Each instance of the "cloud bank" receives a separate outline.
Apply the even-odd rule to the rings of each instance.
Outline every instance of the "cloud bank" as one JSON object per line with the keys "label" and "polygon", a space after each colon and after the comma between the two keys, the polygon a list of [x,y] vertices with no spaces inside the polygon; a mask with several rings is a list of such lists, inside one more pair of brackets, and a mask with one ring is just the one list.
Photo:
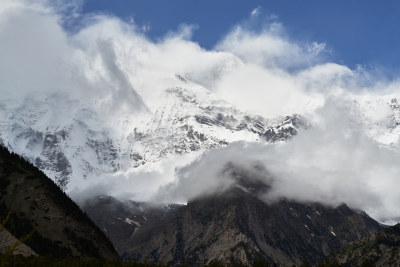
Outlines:
{"label": "cloud bank", "polygon": [[[399,152],[380,147],[376,141],[367,136],[360,122],[359,111],[355,109],[350,100],[345,101],[341,98],[332,98],[321,108],[316,111],[318,117],[323,120],[323,124],[302,132],[294,138],[286,142],[277,144],[243,143],[232,143],[228,147],[205,153],[199,159],[179,170],[178,179],[162,189],[168,191],[166,195],[182,201],[213,193],[228,188],[236,183],[234,177],[226,173],[226,167],[241,168],[243,176],[260,178],[272,188],[261,197],[268,202],[278,200],[283,198],[307,202],[314,201],[334,206],[344,203],[367,212],[375,218],[382,220],[399,217],[400,213],[397,206],[400,200],[398,192],[400,169],[398,165],[400,158]],[[252,166],[261,166],[266,167],[261,169]]]}
{"label": "cloud bank", "polygon": [[[395,189],[399,187],[399,152],[381,145],[368,134],[368,124],[363,123],[366,117],[373,123],[389,122],[392,114],[384,104],[372,107],[373,113],[359,109],[354,100],[398,94],[398,82],[386,80],[361,68],[353,69],[329,61],[329,44],[293,40],[285,34],[284,26],[274,20],[256,28],[252,27],[263,13],[259,8],[254,9],[246,20],[236,25],[209,51],[190,39],[196,27],[184,24],[154,42],[146,36],[148,28],[104,14],[79,14],[80,2],[4,0],[0,5],[0,81],[1,100],[23,101],[41,96],[61,95],[64,102],[77,106],[87,102],[102,115],[98,125],[110,124],[116,132],[124,127],[113,124],[122,113],[132,116],[131,124],[140,123],[135,118],[154,112],[162,103],[161,94],[166,88],[185,85],[175,77],[181,75],[190,81],[190,85],[204,87],[214,94],[243,110],[270,118],[299,112],[311,119],[313,127],[284,144],[234,143],[225,148],[185,158],[173,158],[151,170],[140,168],[102,177],[81,187],[88,189],[73,193],[76,199],[85,194],[107,193],[142,200],[159,199],[184,202],[203,194],[227,188],[234,182],[223,170],[227,164],[246,165],[250,173],[254,162],[262,164],[273,176],[271,192],[264,198],[269,201],[283,197],[304,201],[319,201],[333,205],[343,202],[367,211],[377,219],[400,218],[398,206],[400,195]],[[63,26],[79,20],[79,26],[75,32],[66,31]],[[396,146],[398,136],[391,139]]]}

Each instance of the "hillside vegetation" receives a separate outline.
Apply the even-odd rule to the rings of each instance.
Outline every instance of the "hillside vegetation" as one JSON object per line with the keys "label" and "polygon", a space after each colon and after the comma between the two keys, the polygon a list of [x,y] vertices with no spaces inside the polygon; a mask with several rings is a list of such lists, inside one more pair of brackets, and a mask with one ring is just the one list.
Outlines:
{"label": "hillside vegetation", "polygon": [[[0,218],[2,218],[2,232],[8,231],[10,235],[21,241],[37,255],[50,255],[54,257],[77,257],[114,258],[118,257],[111,243],[103,233],[77,205],[51,180],[41,171],[18,155],[11,153],[5,148],[0,145]],[[13,253],[17,252],[14,248]]]}

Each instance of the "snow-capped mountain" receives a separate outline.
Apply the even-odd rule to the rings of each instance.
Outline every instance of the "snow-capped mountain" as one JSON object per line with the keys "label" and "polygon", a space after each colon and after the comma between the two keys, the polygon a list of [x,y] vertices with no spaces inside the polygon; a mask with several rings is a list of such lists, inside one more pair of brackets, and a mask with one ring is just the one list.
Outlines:
{"label": "snow-capped mountain", "polygon": [[118,141],[111,134],[101,121],[100,114],[96,113],[95,109],[76,100],[64,101],[62,96],[54,96],[40,99],[39,95],[36,99],[26,99],[21,103],[2,103],[1,142],[13,151],[22,155],[42,170],[58,184],[61,188],[66,189],[72,177],[85,177],[91,173],[98,175],[105,172],[112,172],[118,169],[117,155],[115,146]]}
{"label": "snow-capped mountain", "polygon": [[[100,98],[79,98],[64,94],[40,95],[32,95],[21,100],[9,99],[5,97],[0,100],[0,142],[15,152],[22,155],[42,170],[62,188],[67,191],[72,188],[79,188],[82,183],[105,174],[128,171],[140,167],[159,163],[172,158],[177,155],[196,155],[205,151],[223,146],[236,141],[259,142],[276,142],[283,141],[297,134],[299,130],[311,127],[310,121],[299,114],[286,114],[272,119],[244,112],[220,98],[205,88],[176,74],[176,86],[168,88],[161,92],[157,101],[152,101],[149,110],[131,113],[125,110],[107,106],[107,101]],[[400,106],[395,95],[381,96],[352,96],[353,100],[360,112],[359,122],[365,125],[369,135],[379,143],[395,148],[400,134]]]}
{"label": "snow-capped mountain", "polygon": [[144,124],[137,127],[127,138],[131,143],[131,159],[134,167],[147,162],[154,162],[174,153],[182,154],[200,150],[206,150],[227,145],[228,143],[236,141],[264,141],[271,142],[282,141],[297,134],[298,129],[307,127],[305,120],[297,114],[276,118],[272,120],[244,113],[214,96],[208,91],[201,88],[191,89],[180,87],[165,90],[165,104],[155,111],[154,115]]}
{"label": "snow-capped mountain", "polygon": [[124,171],[144,165],[159,162],[172,156],[204,151],[226,145],[234,141],[251,141],[274,142],[281,141],[297,134],[299,129],[308,127],[305,119],[296,114],[286,114],[280,118],[269,119],[243,112],[217,97],[203,87],[194,85],[178,74],[177,79],[182,86],[169,88],[164,91],[159,105],[152,111],[141,112],[132,114],[105,109],[100,99],[75,99],[68,95],[55,94],[50,96],[37,95],[28,97],[21,101],[2,99],[0,105],[0,142],[15,152],[22,155],[42,170],[66,191],[73,187],[79,187],[82,180],[93,179],[104,174]]}

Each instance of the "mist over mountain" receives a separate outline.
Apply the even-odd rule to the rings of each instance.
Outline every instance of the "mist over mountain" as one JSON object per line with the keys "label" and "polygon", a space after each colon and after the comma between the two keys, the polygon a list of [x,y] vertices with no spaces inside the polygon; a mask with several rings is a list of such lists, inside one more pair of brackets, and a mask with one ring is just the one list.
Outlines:
{"label": "mist over mountain", "polygon": [[[100,194],[139,201],[185,203],[195,198],[223,191],[235,182],[225,167],[232,164],[251,176],[269,183],[271,189],[262,199],[269,203],[285,198],[295,201],[321,202],[332,207],[344,202],[352,208],[362,209],[379,221],[396,222],[400,216],[398,206],[400,195],[396,189],[399,185],[398,151],[400,114],[398,80],[389,81],[360,67],[354,69],[329,61],[329,50],[324,43],[310,43],[289,39],[282,24],[274,22],[255,30],[251,26],[256,14],[236,25],[211,49],[205,49],[190,39],[196,28],[186,24],[155,41],[150,39],[140,26],[106,14],[79,14],[79,0],[72,3],[45,1],[4,0],[0,8],[0,142],[13,151],[23,156],[42,170],[78,202]],[[79,17],[80,25],[75,32],[66,31],[62,25]]]}

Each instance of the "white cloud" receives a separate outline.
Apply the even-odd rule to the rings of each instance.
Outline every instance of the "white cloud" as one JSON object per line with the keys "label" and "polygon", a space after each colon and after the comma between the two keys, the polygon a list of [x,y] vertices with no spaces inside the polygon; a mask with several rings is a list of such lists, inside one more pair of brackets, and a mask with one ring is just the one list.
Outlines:
{"label": "white cloud", "polygon": [[271,190],[263,197],[267,201],[273,201],[283,198],[307,202],[316,201],[329,205],[338,205],[344,202],[352,207],[364,210],[375,218],[383,220],[389,217],[400,217],[400,213],[396,206],[400,199],[397,189],[400,185],[398,162],[400,155],[395,151],[381,147],[372,139],[367,136],[360,122],[360,114],[351,101],[343,97],[329,99],[323,107],[316,112],[324,122],[307,131],[303,131],[296,137],[287,142],[273,145],[256,143],[233,143],[227,147],[206,153],[200,158],[177,172],[178,179],[163,190],[167,190],[169,196],[181,201],[191,199],[218,191],[235,183],[232,177],[226,171],[227,166],[234,168],[241,168],[243,176],[261,168],[248,168],[244,172],[243,165],[251,166],[255,164],[265,166],[267,172],[263,171],[257,175],[248,175],[248,177],[258,177],[271,186]]}
{"label": "white cloud", "polygon": [[322,52],[326,49],[326,45],[327,44],[323,43],[312,42],[311,44],[307,46],[307,51],[310,53],[320,54]]}
{"label": "white cloud", "polygon": [[303,48],[296,44],[282,38],[280,25],[276,23],[272,23],[269,27],[264,29],[259,32],[255,32],[245,29],[240,25],[235,27],[216,47],[217,50],[229,52],[238,57],[245,62],[255,64],[269,68],[282,68],[286,69],[308,65],[318,59],[316,53],[308,53],[307,48]]}
{"label": "white cloud", "polygon": [[258,7],[254,9],[253,9],[250,14],[252,17],[258,16],[260,12],[261,8],[262,7]]}

